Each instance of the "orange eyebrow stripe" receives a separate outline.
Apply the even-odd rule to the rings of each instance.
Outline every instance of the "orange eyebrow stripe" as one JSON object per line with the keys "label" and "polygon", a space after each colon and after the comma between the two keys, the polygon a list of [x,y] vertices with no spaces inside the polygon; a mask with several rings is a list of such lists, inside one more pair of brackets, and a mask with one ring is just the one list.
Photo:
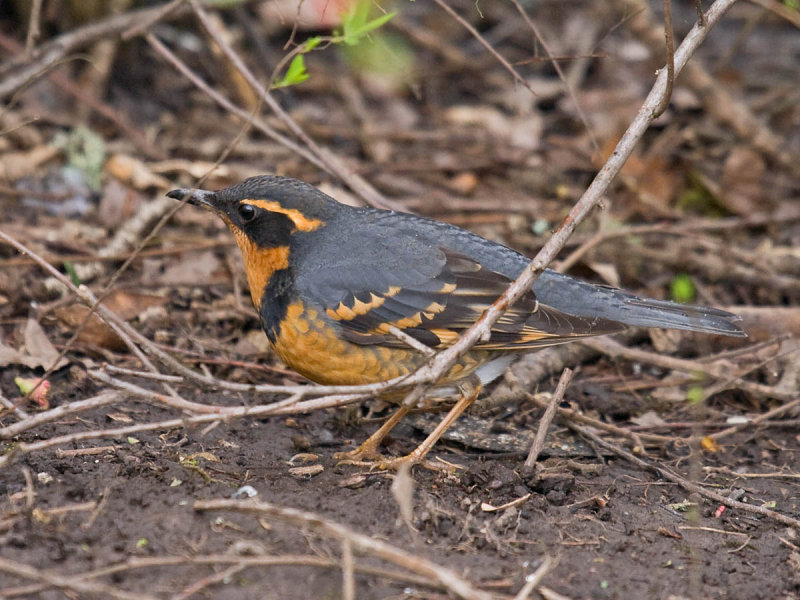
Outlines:
{"label": "orange eyebrow stripe", "polygon": [[300,211],[296,209],[288,209],[281,206],[279,202],[259,199],[246,199],[241,202],[249,204],[271,212],[285,214],[294,224],[297,231],[308,232],[314,231],[326,223],[318,219],[309,218]]}

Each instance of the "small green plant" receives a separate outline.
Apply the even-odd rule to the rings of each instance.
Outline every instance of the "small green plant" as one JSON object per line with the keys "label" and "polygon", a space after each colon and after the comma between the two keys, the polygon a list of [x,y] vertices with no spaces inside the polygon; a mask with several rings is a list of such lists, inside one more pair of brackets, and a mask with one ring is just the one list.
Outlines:
{"label": "small green plant", "polygon": [[304,55],[312,50],[319,45],[322,40],[318,35],[307,40],[300,48],[300,53],[294,56],[283,78],[273,84],[271,88],[276,89],[299,84],[310,78],[305,65]]}
{"label": "small green plant", "polygon": [[64,269],[69,277],[71,281],[76,287],[82,284],[81,280],[73,263],[69,261],[65,261],[63,264]]}
{"label": "small green plant", "polygon": [[698,385],[692,385],[688,390],[686,395],[686,399],[687,403],[691,405],[695,405],[699,404],[703,401],[705,394],[703,387]]}
{"label": "small green plant", "polygon": [[369,13],[371,6],[371,2],[361,0],[353,5],[353,8],[344,16],[342,33],[337,36],[346,44],[351,46],[356,45],[369,33],[384,25],[397,14],[393,12],[387,13],[369,21]]}
{"label": "small green plant", "polygon": [[396,13],[392,12],[381,15],[373,19],[368,18],[372,4],[369,0],[361,0],[354,3],[351,9],[343,16],[342,31],[335,31],[333,36],[317,36],[310,38],[291,52],[278,66],[276,72],[280,70],[287,60],[291,59],[284,75],[271,85],[271,89],[278,89],[300,84],[309,79],[309,74],[306,68],[304,55],[318,47],[321,43],[332,44],[344,44],[348,46],[356,46],[372,32],[378,29],[394,17]]}
{"label": "small green plant", "polygon": [[692,302],[696,295],[696,289],[690,276],[685,274],[679,274],[674,277],[671,283],[671,296],[675,302],[684,303]]}

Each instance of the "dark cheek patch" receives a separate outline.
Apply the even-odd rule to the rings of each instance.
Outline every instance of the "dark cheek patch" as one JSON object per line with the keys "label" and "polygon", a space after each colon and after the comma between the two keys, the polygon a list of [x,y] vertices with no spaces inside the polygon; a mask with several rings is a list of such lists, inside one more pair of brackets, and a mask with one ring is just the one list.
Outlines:
{"label": "dark cheek patch", "polygon": [[242,226],[242,228],[250,239],[258,246],[262,248],[270,248],[278,246],[284,246],[289,244],[290,236],[294,226],[291,220],[284,215],[276,213],[263,213],[251,222]]}

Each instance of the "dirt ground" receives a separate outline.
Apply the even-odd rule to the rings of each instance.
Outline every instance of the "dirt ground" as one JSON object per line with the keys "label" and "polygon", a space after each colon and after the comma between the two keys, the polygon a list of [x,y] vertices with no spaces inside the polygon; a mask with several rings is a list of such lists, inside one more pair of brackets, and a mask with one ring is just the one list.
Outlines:
{"label": "dirt ground", "polygon": [[[522,83],[455,18],[436,3],[396,3],[397,16],[354,47],[340,41],[305,55],[309,79],[271,94],[309,136],[377,190],[376,197],[307,161],[329,164],[253,93],[187,5],[152,26],[153,35],[241,110],[262,120],[250,127],[183,76],[141,31],[121,42],[119,34],[146,20],[157,3],[128,2],[125,26],[109,26],[109,14],[78,15],[67,3],[44,2],[40,37],[29,56],[22,54],[30,17],[21,2],[0,4],[0,95],[7,104],[0,118],[0,233],[30,248],[74,283],[84,284],[143,339],[123,340],[94,316],[84,329],[85,303],[6,240],[0,248],[0,598],[304,598],[800,599],[800,170],[800,13],[788,3],[736,4],[700,49],[692,71],[676,82],[671,108],[656,121],[597,210],[560,255],[562,268],[577,276],[659,298],[681,298],[742,313],[747,340],[669,332],[630,332],[598,346],[574,344],[529,355],[492,386],[433,450],[430,465],[402,475],[338,462],[333,455],[361,443],[393,410],[373,397],[345,406],[269,416],[264,408],[293,392],[254,392],[246,385],[306,383],[271,354],[250,302],[238,252],[222,222],[189,206],[159,223],[175,204],[163,194],[174,187],[191,186],[220,163],[202,186],[214,189],[265,171],[299,177],[350,203],[377,201],[456,224],[533,255],[577,200],[634,115],[663,60],[662,17],[634,0],[594,3],[549,0],[526,6],[573,90],[566,92],[544,49],[512,3],[448,2],[526,83]],[[297,3],[244,2],[210,15],[260,81],[268,81],[288,49]],[[534,470],[522,466],[547,403],[564,366],[576,369]],[[404,419],[381,450],[389,456],[411,452],[441,415],[420,412]],[[295,43],[342,27],[333,9],[296,28]],[[53,68],[43,69],[48,42],[83,32]],[[694,2],[673,2],[677,42],[694,22]],[[23,387],[44,377],[48,393],[25,397]],[[29,85],[10,85],[30,66]],[[178,371],[169,357],[194,370],[194,378]],[[84,33],[87,23],[102,24],[96,38]],[[300,149],[271,139],[270,127]]]}

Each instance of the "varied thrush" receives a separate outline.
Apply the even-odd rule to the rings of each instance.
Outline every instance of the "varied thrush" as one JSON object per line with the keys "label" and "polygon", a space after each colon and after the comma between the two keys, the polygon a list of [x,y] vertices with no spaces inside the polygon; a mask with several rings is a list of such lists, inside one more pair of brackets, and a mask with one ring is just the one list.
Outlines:
{"label": "varied thrush", "polygon": [[[343,205],[306,182],[280,176],[258,176],[216,192],[193,189],[176,189],[167,195],[213,211],[229,226],[241,251],[252,300],[274,351],[294,370],[321,384],[350,385],[380,382],[413,372],[429,358],[396,335],[396,328],[435,351],[453,344],[526,267],[530,260],[516,251],[449,224],[404,213]],[[437,429],[404,461],[420,462],[446,428],[474,400],[481,386],[501,375],[516,354],[585,337],[617,332],[628,326],[660,327],[744,337],[736,315],[716,309],[642,298],[621,290],[588,283],[545,269],[531,289],[499,319],[488,340],[478,342],[446,376],[442,384],[459,385],[464,395]],[[375,457],[379,442],[409,409],[403,407],[350,457]]]}

